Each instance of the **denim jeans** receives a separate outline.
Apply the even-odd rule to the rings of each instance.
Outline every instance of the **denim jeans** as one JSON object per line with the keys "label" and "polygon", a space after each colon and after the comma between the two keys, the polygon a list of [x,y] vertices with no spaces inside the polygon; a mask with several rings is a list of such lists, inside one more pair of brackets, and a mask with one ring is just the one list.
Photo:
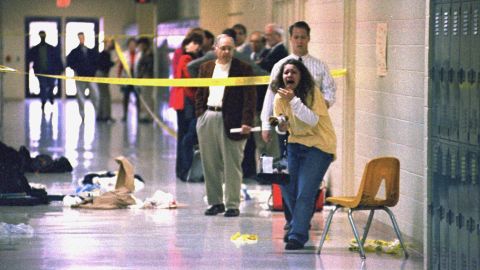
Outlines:
{"label": "denim jeans", "polygon": [[305,245],[309,238],[309,228],[313,210],[315,206],[315,198],[320,185],[327,170],[333,159],[333,155],[322,151],[317,148],[295,143],[288,143],[287,148],[288,169],[290,176],[290,181],[288,184],[281,186],[283,198],[287,208],[293,216],[290,222],[291,227],[288,233],[288,239],[294,239]]}

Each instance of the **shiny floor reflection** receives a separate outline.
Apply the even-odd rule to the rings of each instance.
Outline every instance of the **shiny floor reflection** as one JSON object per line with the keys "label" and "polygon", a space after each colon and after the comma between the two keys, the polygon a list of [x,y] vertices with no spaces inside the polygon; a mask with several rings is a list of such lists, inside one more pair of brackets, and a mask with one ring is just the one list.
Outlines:
{"label": "shiny floor reflection", "polygon": [[[316,256],[314,246],[318,243],[327,213],[317,213],[312,223],[311,238],[305,250],[290,252],[284,251],[283,234],[284,217],[282,213],[264,210],[258,200],[244,201],[241,205],[241,214],[240,218],[207,217],[202,214],[205,208],[203,184],[181,182],[175,179],[174,167],[176,141],[153,124],[138,124],[133,116],[126,122],[121,122],[121,104],[114,104],[113,115],[118,120],[112,124],[95,122],[92,105],[87,104],[85,122],[80,121],[76,102],[72,100],[47,105],[43,114],[38,101],[7,102],[0,138],[5,143],[16,148],[26,145],[34,155],[40,153],[67,157],[74,167],[74,172],[63,174],[27,174],[28,181],[45,184],[50,194],[72,194],[78,182],[87,172],[118,169],[113,157],[124,155],[134,164],[136,172],[145,179],[145,188],[134,195],[142,200],[151,195],[158,189],[174,194],[178,202],[186,205],[175,210],[83,210],[64,208],[57,202],[42,206],[26,207],[0,207],[0,221],[8,223],[26,223],[32,226],[35,232],[32,238],[10,238],[0,237],[0,269],[386,269],[423,269],[423,257],[412,251],[410,259],[383,254],[368,253],[366,262],[362,263],[357,253],[348,251],[348,241],[353,237],[345,214],[339,213],[334,219],[329,240],[325,243],[322,256]],[[259,243],[237,247],[230,241],[230,237],[237,232],[259,234]],[[374,223],[370,237],[391,240],[394,236],[390,228]],[[268,186],[260,186],[251,181],[246,181],[252,194],[270,190]],[[165,109],[165,115],[175,115]],[[364,217],[358,216],[360,225]]]}

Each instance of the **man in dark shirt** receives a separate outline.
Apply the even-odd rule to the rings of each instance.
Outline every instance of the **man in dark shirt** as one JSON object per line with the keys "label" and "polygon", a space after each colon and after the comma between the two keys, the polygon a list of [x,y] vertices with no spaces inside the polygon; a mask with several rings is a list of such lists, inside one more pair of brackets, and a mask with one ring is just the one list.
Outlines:
{"label": "man in dark shirt", "polygon": [[[75,71],[75,76],[79,76],[94,77],[96,72],[98,53],[97,49],[90,49],[84,45],[85,37],[83,32],[79,32],[78,35],[79,40],[79,44],[76,48],[71,51],[67,57],[67,66],[71,67]],[[97,114],[98,88],[96,83],[91,83],[80,81],[75,81],[76,86],[77,90],[77,97],[79,109],[80,116],[84,119],[84,105],[86,97],[85,94],[85,89],[89,88],[92,101],[94,107]]]}
{"label": "man in dark shirt", "polygon": [[[27,55],[27,62],[29,63],[33,62],[33,69],[35,74],[41,74],[58,75],[62,73],[63,68],[63,64],[60,57],[60,52],[58,48],[46,43],[46,33],[43,31],[39,31],[40,40],[41,40],[39,44],[35,46],[30,49]],[[52,105],[54,99],[53,90],[57,83],[57,79],[40,76],[38,76],[39,83],[40,89],[40,96],[42,104],[42,111],[48,98]]]}

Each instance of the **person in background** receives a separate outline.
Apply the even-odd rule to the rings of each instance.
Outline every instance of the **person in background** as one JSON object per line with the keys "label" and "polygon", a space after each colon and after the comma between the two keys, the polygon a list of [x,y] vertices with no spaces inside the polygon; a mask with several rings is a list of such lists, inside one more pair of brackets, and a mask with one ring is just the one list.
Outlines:
{"label": "person in background", "polygon": [[[225,212],[224,217],[235,217],[240,215],[239,207],[240,203],[240,189],[242,181],[241,163],[247,138],[250,133],[255,111],[256,93],[254,86],[212,86],[198,88],[196,93],[195,104],[197,120],[196,126],[205,181],[208,204],[211,205],[204,213],[209,216]],[[252,76],[252,70],[249,65],[233,57],[235,49],[233,37],[223,34],[217,37],[215,43],[216,60],[211,60],[201,65],[199,78],[222,78]],[[231,133],[230,128],[241,128],[241,133]],[[225,204],[222,185],[225,182]]]}
{"label": "person in background", "polygon": [[[276,24],[270,23],[265,26],[265,37],[268,49],[270,47],[268,54],[257,64],[262,68],[271,73],[274,65],[279,61],[288,55],[288,51],[283,43],[283,37],[284,33],[283,29]],[[278,135],[274,133],[269,135],[273,138],[263,142],[267,148],[268,152],[271,153],[274,158],[281,157],[284,161],[285,157],[286,149],[285,143],[287,139],[287,135]],[[259,106],[261,111],[263,108],[263,104],[267,91],[264,87],[261,92],[261,101],[263,103]],[[273,150],[275,148],[279,149],[277,151]],[[257,144],[262,145],[262,143],[260,142]]]}
{"label": "person in background", "polygon": [[308,70],[301,61],[294,59],[288,59],[279,67],[279,71],[271,85],[271,89],[275,93],[274,102],[274,116],[286,116],[289,120],[277,126],[277,132],[284,133],[288,130],[289,134],[287,149],[288,168],[291,181],[281,186],[282,196],[286,207],[291,214],[290,226],[285,235],[284,240],[286,244],[285,249],[289,250],[302,249],[309,238],[309,229],[315,202],[317,191],[330,164],[335,159],[336,149],[336,135],[328,111],[327,104]]}
{"label": "person in background", "polygon": [[202,53],[199,55],[204,55],[208,52],[213,50],[214,49],[213,45],[215,37],[214,36],[210,31],[206,30],[204,30],[204,37],[202,47]]}
{"label": "person in background", "polygon": [[[179,62],[180,57],[184,54],[184,49],[185,43],[184,45],[185,38],[184,39],[181,44],[177,49],[175,49],[172,59],[171,67],[172,67],[171,71],[173,75],[174,74]],[[203,29],[199,27],[196,27],[189,29],[186,35],[184,36],[187,37],[188,37],[193,33],[197,33],[202,35],[203,37],[205,34],[205,33]]]}
{"label": "person in background", "polygon": [[[255,31],[250,34],[249,41],[251,45],[252,50],[251,57],[252,61],[259,63],[267,56],[270,50],[265,47],[266,43],[266,39],[264,37],[262,32],[258,31]],[[270,156],[275,158],[279,158],[279,148],[278,141],[273,141],[269,143],[265,143],[262,139],[260,132],[253,133],[254,141],[256,148],[257,156],[259,157],[263,155]],[[257,85],[257,99],[256,112],[254,126],[261,126],[260,116],[266,91],[267,91],[267,85]],[[255,177],[259,182],[263,181],[261,178]]]}
{"label": "person in background", "polygon": [[[39,31],[40,43],[29,50],[27,56],[27,63],[33,62],[33,70],[35,74],[39,74],[60,75],[63,71],[63,64],[60,55],[60,51],[58,48],[46,43],[46,35],[45,31]],[[54,102],[54,97],[53,90],[57,83],[57,79],[40,76],[36,76],[39,81],[41,103],[42,112],[48,99],[52,105]]]}
{"label": "person in background", "polygon": [[283,42],[283,37],[284,33],[283,29],[274,23],[270,23],[265,26],[265,37],[267,45],[269,51],[267,55],[258,63],[260,67],[269,72],[271,72],[274,65],[280,60],[287,56],[288,56],[288,52]]}
{"label": "person in background", "polygon": [[[111,116],[111,97],[109,84],[98,83],[99,95],[99,100],[97,117],[97,121],[106,122],[116,122]],[[106,38],[104,41],[104,49],[99,55],[97,63],[96,77],[109,77],[109,73],[111,68],[113,67],[115,63],[112,59],[112,52],[114,49],[114,44],[112,39]]]}
{"label": "person in background", "polygon": [[[147,38],[143,37],[138,40],[138,46],[140,51],[142,55],[138,63],[138,67],[137,78],[153,78],[154,67],[154,63],[153,54],[151,47],[151,41]],[[156,112],[155,103],[155,98],[153,94],[153,87],[149,86],[141,86],[139,93],[143,99],[150,110],[154,113]],[[142,123],[149,123],[153,122],[153,118],[147,111],[144,104],[142,102],[141,107],[139,121]]]}
{"label": "person in background", "polygon": [[[195,96],[196,88],[188,87],[181,87],[184,95],[183,123],[179,123],[179,127],[181,125],[185,128],[185,132],[182,137],[177,137],[177,160],[180,166],[179,171],[180,172],[179,179],[183,181],[187,180],[188,172],[192,164],[194,150],[194,146],[197,142],[195,108]],[[190,78],[190,74],[188,73],[187,64],[198,56],[201,52],[203,40],[203,36],[197,33],[193,33],[188,37],[186,38],[183,55],[180,57],[175,74],[175,78]]]}
{"label": "person in background", "polygon": [[[216,59],[216,55],[214,51],[209,51],[204,55],[190,62],[187,67],[190,75],[194,78],[198,77],[200,65],[208,61]],[[252,61],[250,59],[250,55],[240,53],[235,50],[233,57],[238,59],[248,64],[252,67],[254,75],[259,76],[268,75],[268,72],[262,69]],[[221,33],[232,37],[235,41],[236,37],[236,33],[233,29],[227,28]]]}
{"label": "person in background", "polygon": [[[135,78],[138,71],[138,63],[141,57],[141,52],[137,48],[137,42],[135,38],[131,37],[127,41],[127,49],[123,52],[127,65],[128,65],[130,74],[132,78]],[[137,115],[137,119],[140,112],[140,104],[139,100],[138,93],[133,85],[124,85],[120,88],[123,93],[123,115],[122,120],[124,123],[127,119],[128,113],[128,106],[130,99],[131,94],[135,95],[136,101]],[[128,73],[124,69],[123,65],[120,63],[118,68],[117,77],[128,77]]]}
{"label": "person in background", "polygon": [[252,53],[252,49],[248,40],[247,39],[247,31],[246,27],[242,24],[235,24],[232,28],[236,33],[235,46],[236,44],[236,51],[237,51],[248,56]]}
{"label": "person in background", "polygon": [[[75,73],[75,76],[94,77],[96,72],[97,66],[98,52],[97,48],[91,49],[85,46],[85,36],[83,32],[78,33],[79,44],[76,48],[71,51],[67,57],[67,66],[73,69]],[[79,108],[79,112],[82,119],[83,120],[85,116],[84,110],[84,106],[86,98],[85,91],[88,88],[90,91],[90,96],[97,116],[98,112],[98,87],[96,83],[92,83],[75,80],[77,92],[77,99]]]}
{"label": "person in background", "polygon": [[[183,167],[184,162],[182,159],[182,151],[181,144],[182,140],[188,129],[188,121],[186,120],[185,109],[185,94],[184,87],[171,87],[170,91],[169,102],[169,106],[176,111],[177,119],[177,150],[176,163],[175,167],[176,177],[183,181],[186,179],[185,170],[189,170]],[[172,68],[176,68],[173,71],[173,78],[178,78],[175,76],[182,76],[182,72],[176,72],[179,70],[178,66],[180,58],[186,53],[185,48],[191,41],[192,36],[196,36],[200,35],[202,40],[204,35],[203,30],[200,33],[200,28],[194,28],[187,34],[182,42],[181,51],[177,53],[179,56],[177,61],[172,63]]]}
{"label": "person in background", "polygon": [[250,47],[252,48],[252,51],[249,58],[257,64],[261,62],[266,56],[269,52],[269,49],[266,48],[266,40],[262,32],[260,31],[255,31],[250,34],[248,42],[250,43]]}

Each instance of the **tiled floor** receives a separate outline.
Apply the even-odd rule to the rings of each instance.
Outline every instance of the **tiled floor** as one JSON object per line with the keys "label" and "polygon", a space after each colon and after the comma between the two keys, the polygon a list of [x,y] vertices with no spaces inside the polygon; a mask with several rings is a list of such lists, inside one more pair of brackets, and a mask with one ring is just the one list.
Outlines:
{"label": "tiled floor", "polygon": [[[54,202],[49,205],[28,207],[0,207],[0,222],[13,223],[27,223],[33,227],[35,233],[30,237],[0,237],[0,269],[269,269],[423,269],[423,256],[411,249],[408,261],[404,257],[377,253],[367,253],[367,260],[363,263],[357,253],[348,251],[348,241],[353,237],[345,213],[336,214],[329,238],[326,242],[321,256],[315,255],[315,247],[320,237],[327,212],[317,213],[312,223],[311,240],[302,251],[285,251],[282,239],[284,220],[282,213],[265,210],[265,200],[271,188],[247,181],[249,192],[255,199],[242,202],[240,218],[204,217],[204,186],[200,183],[184,183],[175,179],[174,170],[176,140],[151,124],[138,124],[132,119],[124,123],[118,120],[114,124],[94,123],[92,106],[87,106],[86,121],[81,125],[74,100],[57,103],[53,106],[47,105],[46,110],[42,115],[39,102],[35,100],[22,102],[7,102],[0,137],[2,141],[15,148],[26,145],[34,155],[40,153],[67,157],[74,167],[74,172],[63,174],[27,174],[28,181],[45,184],[50,194],[72,194],[79,180],[86,172],[102,170],[114,170],[118,167],[112,158],[121,155],[126,156],[135,166],[136,172],[146,180],[145,188],[134,195],[142,200],[159,190],[172,193],[182,206],[175,210],[83,210],[64,208],[60,202]],[[259,239],[256,244],[237,246],[229,240],[236,232],[258,234]],[[389,226],[374,224],[369,237],[377,239],[393,240],[393,232]],[[115,118],[120,119],[121,105],[115,104],[113,110]],[[358,215],[359,230],[365,217]]]}

